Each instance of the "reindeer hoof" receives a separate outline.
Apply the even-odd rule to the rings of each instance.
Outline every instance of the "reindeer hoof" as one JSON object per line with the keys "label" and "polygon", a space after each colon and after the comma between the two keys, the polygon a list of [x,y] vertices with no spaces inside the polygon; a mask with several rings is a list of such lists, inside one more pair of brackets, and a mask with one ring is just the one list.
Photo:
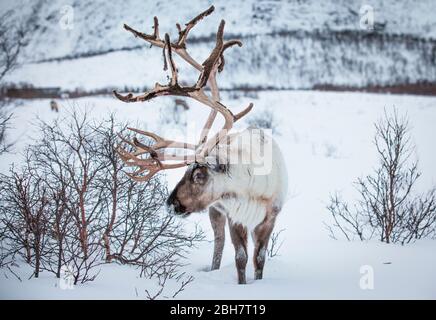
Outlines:
{"label": "reindeer hoof", "polygon": [[240,274],[238,277],[238,284],[246,284],[246,279],[245,274]]}
{"label": "reindeer hoof", "polygon": [[215,263],[211,265],[210,271],[219,270],[220,268],[220,264],[215,264]]}
{"label": "reindeer hoof", "polygon": [[263,277],[263,270],[256,270],[255,273],[255,280],[261,280]]}

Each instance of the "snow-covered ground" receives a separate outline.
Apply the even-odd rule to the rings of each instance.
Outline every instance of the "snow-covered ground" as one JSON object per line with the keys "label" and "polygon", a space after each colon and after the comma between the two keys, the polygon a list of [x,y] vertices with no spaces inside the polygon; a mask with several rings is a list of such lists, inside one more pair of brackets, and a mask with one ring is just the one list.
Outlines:
{"label": "snow-covered ground", "polygon": [[[436,298],[436,240],[427,240],[404,246],[371,242],[349,242],[331,239],[323,224],[329,217],[326,207],[330,193],[341,190],[345,197],[355,197],[351,183],[358,177],[367,174],[376,164],[376,155],[372,142],[374,132],[373,124],[383,113],[385,107],[389,111],[395,106],[401,114],[407,113],[410,118],[412,137],[417,146],[416,151],[422,173],[417,190],[424,190],[436,184],[436,151],[434,146],[436,115],[436,97],[350,93],[334,93],[311,91],[264,91],[251,98],[241,94],[223,92],[223,102],[235,111],[245,107],[250,100],[254,103],[253,115],[266,109],[272,110],[278,122],[278,133],[275,137],[286,156],[289,179],[288,200],[277,221],[276,230],[285,229],[280,236],[284,242],[278,256],[267,261],[263,280],[254,282],[251,260],[247,268],[248,285],[237,285],[233,256],[234,252],[228,234],[221,270],[209,272],[213,243],[209,240],[190,253],[185,271],[196,278],[177,298],[186,299],[222,299],[343,298],[347,299],[412,298]],[[24,265],[19,269],[22,283],[3,270],[0,271],[0,298],[52,298],[57,299],[72,298],[89,299],[98,298],[145,299],[145,288],[152,293],[158,289],[152,281],[138,278],[138,271],[128,267],[113,264],[103,266],[95,282],[77,286],[72,290],[60,290],[58,280],[44,272],[40,279],[27,279],[31,273]],[[111,97],[94,97],[59,102],[61,106],[60,117],[70,107],[87,108],[92,117],[102,118],[115,111],[120,121],[144,122],[152,129],[159,127],[159,133],[165,136],[178,133],[157,123],[163,114],[168,114],[173,103],[172,98],[162,98],[145,104],[124,104]],[[34,134],[32,124],[37,117],[50,121],[59,115],[50,112],[49,100],[22,101],[13,109],[14,115],[10,137],[17,140],[15,152],[19,152]],[[208,240],[212,239],[207,213],[191,215],[187,221],[188,227],[197,223],[206,231]],[[368,265],[374,271],[374,289],[365,291],[358,285]],[[192,103],[187,119],[203,119],[209,111]],[[11,163],[20,158],[16,153],[0,157],[0,171],[5,172]],[[166,173],[171,189],[183,173],[183,169]],[[170,283],[164,295],[171,295],[177,284]],[[244,122],[237,127],[244,128]]]}

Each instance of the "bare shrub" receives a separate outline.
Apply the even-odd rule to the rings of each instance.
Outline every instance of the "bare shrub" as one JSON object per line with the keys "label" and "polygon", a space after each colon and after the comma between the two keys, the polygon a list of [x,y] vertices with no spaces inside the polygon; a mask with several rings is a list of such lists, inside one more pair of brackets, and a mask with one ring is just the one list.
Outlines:
{"label": "bare shrub", "polygon": [[400,117],[395,109],[393,115],[388,115],[385,110],[384,118],[375,123],[375,138],[374,142],[379,158],[379,166],[369,175],[364,178],[360,178],[354,183],[360,198],[356,204],[350,207],[338,194],[331,197],[330,203],[327,207],[334,221],[333,225],[328,226],[332,236],[336,237],[336,231],[350,241],[356,237],[362,240],[367,240],[375,236],[382,242],[406,244],[417,239],[436,236],[436,188],[432,189],[426,193],[417,195],[413,193],[415,185],[421,174],[418,170],[418,163],[414,156],[414,147],[410,140],[409,123],[407,117]]}
{"label": "bare shrub", "polygon": [[[154,292],[150,292],[149,290],[145,289],[146,299],[149,300],[155,300],[159,298],[175,298],[182,292],[194,281],[194,276],[187,276],[184,272],[180,273],[172,268],[168,269],[165,268],[161,274],[157,278],[158,285],[158,289]],[[169,281],[172,281],[178,287],[172,292],[168,292],[168,290],[165,290],[167,286]]]}
{"label": "bare shrub", "polygon": [[279,252],[283,244],[284,240],[281,239],[281,235],[284,230],[285,232],[285,229],[281,229],[281,230],[272,233],[271,236],[267,251],[268,257],[271,258],[276,257],[274,256],[279,256]]}
{"label": "bare shrub", "polygon": [[124,127],[116,124],[112,115],[109,120],[96,129],[102,139],[98,153],[101,162],[105,163],[100,183],[104,190],[104,211],[108,213],[101,222],[104,227],[103,240],[107,262],[115,260],[121,263],[133,265],[140,267],[142,276],[152,277],[157,275],[169,266],[181,266],[180,261],[184,254],[190,248],[203,238],[202,232],[197,229],[190,233],[184,233],[182,221],[162,210],[169,191],[159,175],[143,183],[138,183],[129,178],[125,173],[126,165],[118,157],[115,146],[118,141],[117,132],[123,131]]}
{"label": "bare shrub", "polygon": [[161,210],[168,191],[159,174],[146,183],[135,183],[124,173],[125,165],[117,156],[117,133],[125,127],[116,123],[112,115],[107,121],[91,122],[86,113],[72,112],[68,117],[50,123],[40,122],[39,127],[41,137],[26,148],[24,166],[21,170],[11,170],[11,174],[1,176],[0,183],[1,194],[0,201],[1,263],[5,268],[23,262],[34,266],[36,278],[41,270],[52,272],[59,278],[65,266],[73,276],[75,284],[94,280],[98,273],[98,267],[104,263],[115,262],[138,267],[142,276],[159,277],[168,269],[176,270],[183,265],[184,253],[204,237],[198,228],[190,233],[185,232],[181,221]]}
{"label": "bare shrub", "polygon": [[1,105],[1,101],[0,104],[0,155],[5,152],[9,151],[12,145],[12,143],[6,141],[7,135],[6,137],[6,132],[9,126],[10,121],[12,117],[12,113],[8,113],[2,108],[5,108]]}
{"label": "bare shrub", "polygon": [[[40,272],[44,267],[44,259],[48,245],[47,231],[48,217],[48,204],[47,189],[44,181],[35,176],[32,168],[27,166],[20,170],[10,169],[10,176],[2,175],[0,181],[2,194],[1,198],[0,207],[2,214],[0,219],[2,228],[2,266],[13,264],[17,257],[21,258],[35,269],[32,276],[39,277]],[[7,253],[3,248],[8,247]]]}

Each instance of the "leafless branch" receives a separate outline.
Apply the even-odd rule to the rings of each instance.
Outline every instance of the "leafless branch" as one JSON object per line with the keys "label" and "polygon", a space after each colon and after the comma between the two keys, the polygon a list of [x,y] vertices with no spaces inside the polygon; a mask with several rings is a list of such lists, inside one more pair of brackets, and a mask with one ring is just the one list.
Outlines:
{"label": "leafless branch", "polygon": [[332,197],[328,209],[334,222],[330,227],[330,231],[334,234],[333,229],[340,232],[347,240],[351,240],[355,234],[362,240],[367,240],[377,235],[380,241],[388,243],[399,243],[403,244],[426,237],[434,237],[436,229],[436,194],[434,188],[426,194],[413,195],[414,187],[421,174],[418,170],[418,162],[413,157],[414,151],[409,132],[409,122],[407,118],[399,116],[396,109],[391,116],[385,109],[384,117],[375,124],[375,135],[374,144],[380,159],[379,166],[373,173],[363,178],[359,178],[355,185],[360,198],[353,210],[349,209],[347,203],[341,200],[336,196]]}

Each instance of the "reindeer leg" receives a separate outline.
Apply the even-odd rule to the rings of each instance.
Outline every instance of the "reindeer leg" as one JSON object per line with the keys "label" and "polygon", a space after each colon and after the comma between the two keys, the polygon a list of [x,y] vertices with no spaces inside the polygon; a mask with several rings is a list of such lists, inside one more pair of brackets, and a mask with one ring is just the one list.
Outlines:
{"label": "reindeer leg", "polygon": [[229,220],[229,225],[231,238],[235,249],[235,260],[238,276],[238,284],[246,284],[246,266],[248,257],[247,252],[247,229],[240,224],[234,224]]}
{"label": "reindeer leg", "polygon": [[214,250],[212,262],[211,270],[216,270],[220,268],[225,239],[225,228],[226,216],[216,209],[215,207],[211,206],[209,209],[209,215],[211,223],[214,233]]}
{"label": "reindeer leg", "polygon": [[263,275],[263,268],[264,268],[266,252],[271,234],[274,227],[275,217],[271,218],[267,218],[255,228],[252,234],[255,246],[253,259],[255,271],[255,279],[258,280],[262,279]]}

